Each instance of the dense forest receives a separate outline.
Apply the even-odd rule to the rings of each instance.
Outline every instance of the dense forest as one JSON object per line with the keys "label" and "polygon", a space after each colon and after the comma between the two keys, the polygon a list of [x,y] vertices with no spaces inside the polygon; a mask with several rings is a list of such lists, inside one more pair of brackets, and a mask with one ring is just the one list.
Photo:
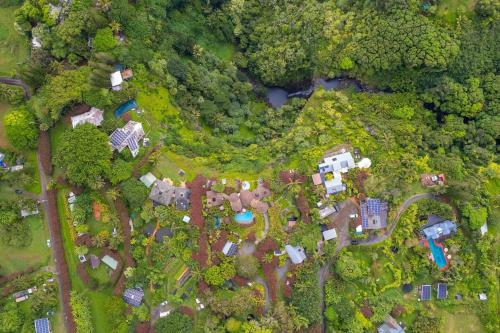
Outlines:
{"label": "dense forest", "polygon": [[[292,294],[274,301],[270,311],[245,317],[255,296],[245,289],[228,300],[224,279],[213,283],[214,290],[205,295],[212,313],[197,317],[178,312],[156,323],[157,332],[270,332],[321,331],[325,326],[327,332],[373,332],[396,304],[405,304],[399,285],[416,282],[423,276],[455,284],[454,292],[469,295],[471,300],[462,306],[479,317],[484,332],[498,332],[498,229],[500,110],[500,0],[453,1],[443,0],[139,0],[0,0],[0,7],[16,6],[14,27],[33,44],[29,56],[8,73],[28,84],[33,95],[27,102],[19,88],[0,84],[0,100],[12,107],[3,120],[6,136],[16,152],[35,150],[39,133],[52,132],[53,163],[68,183],[82,187],[95,196],[116,186],[141,225],[155,220],[170,227],[183,216],[176,212],[156,210],[144,203],[148,194],[132,172],[138,170],[130,154],[111,155],[106,137],[125,122],[108,115],[99,129],[87,125],[63,132],[62,121],[77,105],[86,104],[111,113],[119,105],[133,98],[151,114],[146,130],[160,150],[144,160],[156,167],[162,155],[189,161],[192,170],[208,170],[216,175],[249,175],[276,178],[280,170],[293,169],[310,176],[326,150],[348,142],[371,157],[371,176],[365,180],[359,173],[349,176],[347,192],[334,196],[337,202],[362,194],[385,199],[393,208],[402,203],[424,173],[439,172],[447,175],[447,185],[435,193],[447,197],[447,205],[425,202],[413,205],[405,212],[392,238],[363,258],[359,248],[341,250],[323,290],[316,285],[317,273],[333,254],[333,246],[294,272]],[[127,287],[142,283],[152,288],[166,279],[162,271],[166,258],[182,258],[198,277],[213,281],[227,273],[232,278],[239,266],[258,266],[257,262],[246,264],[225,261],[206,270],[190,257],[197,247],[198,232],[181,225],[167,248],[153,248],[153,264],[146,262],[145,238],[138,235],[131,245],[136,268],[129,267]],[[447,272],[433,271],[420,250],[412,246],[402,249],[417,232],[417,226],[429,212],[460,216],[460,232],[452,242],[453,251],[460,253]],[[444,332],[435,305],[427,307],[413,301],[402,318],[409,332]],[[0,202],[0,225],[2,242],[23,246],[14,234],[25,231],[9,202]],[[317,246],[313,226],[300,227],[292,237],[271,226],[270,236],[280,247],[291,240],[308,244],[306,252]],[[288,98],[284,105],[275,109],[265,100],[270,87],[279,87],[291,92],[304,90],[313,85],[315,90],[309,98]],[[79,310],[77,332],[92,332],[86,296],[74,290],[71,304]],[[368,273],[384,257],[397,281],[382,287]],[[134,75],[119,91],[109,90],[109,76],[119,68],[132,68]],[[318,80],[337,78],[355,82],[356,87],[332,92],[318,86]],[[149,321],[150,313],[142,307],[127,315],[129,324]],[[275,193],[299,192],[298,186],[286,189],[272,180],[271,188]],[[321,195],[307,184],[307,199],[312,207]],[[376,312],[368,319],[357,309],[369,303]],[[494,231],[477,242],[476,238],[485,222]],[[20,181],[10,174],[0,174],[0,181],[12,184]],[[158,303],[164,295],[157,291],[147,302]],[[489,302],[477,302],[477,293],[488,293]],[[262,269],[242,273],[254,277],[266,267],[262,262]],[[451,298],[442,308],[454,311]],[[124,332],[122,324],[113,332]],[[51,187],[63,186],[53,181]]]}

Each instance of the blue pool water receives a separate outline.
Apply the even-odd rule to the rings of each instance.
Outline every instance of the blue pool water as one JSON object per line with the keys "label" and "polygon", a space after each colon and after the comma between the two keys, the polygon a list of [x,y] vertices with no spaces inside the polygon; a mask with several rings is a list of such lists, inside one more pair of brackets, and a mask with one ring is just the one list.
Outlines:
{"label": "blue pool water", "polygon": [[115,110],[114,115],[118,118],[132,109],[136,109],[138,106],[135,100],[133,99],[130,100],[122,104]]}
{"label": "blue pool water", "polygon": [[444,253],[442,248],[436,245],[433,239],[428,239],[429,245],[431,251],[435,261],[438,267],[441,268],[445,266],[447,264]]}
{"label": "blue pool water", "polygon": [[254,217],[252,212],[251,211],[247,211],[242,213],[237,214],[234,216],[234,220],[238,223],[245,224],[249,224],[253,222]]}

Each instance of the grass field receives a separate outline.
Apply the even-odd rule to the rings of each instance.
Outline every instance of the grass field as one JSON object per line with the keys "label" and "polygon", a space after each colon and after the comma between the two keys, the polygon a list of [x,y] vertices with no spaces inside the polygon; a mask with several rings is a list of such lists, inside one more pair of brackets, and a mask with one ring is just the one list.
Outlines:
{"label": "grass field", "polygon": [[436,14],[440,17],[444,18],[449,24],[454,24],[459,15],[464,14],[470,14],[474,9],[475,4],[477,0],[446,0],[441,2],[438,6]]}
{"label": "grass field", "polygon": [[15,30],[14,25],[14,13],[17,7],[9,7],[5,8],[0,8],[0,75],[9,75],[14,71],[16,66],[26,58],[28,54],[28,42],[26,38]]}
{"label": "grass field", "polygon": [[18,271],[24,270],[31,266],[35,267],[40,266],[48,265],[51,254],[51,250],[47,246],[46,240],[49,239],[47,227],[40,217],[29,217],[22,222],[30,224],[33,240],[30,246],[23,248],[12,248],[0,244],[0,253],[2,254],[0,257],[0,274],[7,274]]}
{"label": "grass field", "polygon": [[[7,112],[9,108],[8,104],[4,104],[0,103],[0,148],[11,148],[11,147],[6,137],[6,136],[3,124],[3,118]],[[2,52],[0,46],[0,53]]]}
{"label": "grass field", "polygon": [[481,325],[479,318],[475,314],[471,313],[469,309],[464,309],[454,311],[454,313],[449,313],[447,311],[444,315],[444,328],[443,332],[446,333],[464,332],[471,333],[481,333],[485,332]]}

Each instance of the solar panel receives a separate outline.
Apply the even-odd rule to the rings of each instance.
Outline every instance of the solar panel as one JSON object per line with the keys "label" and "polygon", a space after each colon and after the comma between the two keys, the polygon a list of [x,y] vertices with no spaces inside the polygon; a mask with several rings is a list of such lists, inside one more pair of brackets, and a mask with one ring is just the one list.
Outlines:
{"label": "solar panel", "polygon": [[362,225],[364,229],[368,228],[368,216],[367,207],[366,203],[361,203],[361,211]]}
{"label": "solar panel", "polygon": [[429,285],[422,285],[421,295],[421,299],[424,301],[432,299],[431,298],[431,286]]}
{"label": "solar panel", "polygon": [[48,318],[42,318],[34,321],[35,331],[37,333],[49,333],[51,332],[50,328],[50,324]]}
{"label": "solar panel", "polygon": [[144,294],[143,291],[136,289],[126,289],[124,294],[123,297],[126,303],[137,307],[141,305]]}
{"label": "solar panel", "polygon": [[446,299],[447,297],[447,285],[442,283],[438,283],[437,292],[437,298],[440,299]]}

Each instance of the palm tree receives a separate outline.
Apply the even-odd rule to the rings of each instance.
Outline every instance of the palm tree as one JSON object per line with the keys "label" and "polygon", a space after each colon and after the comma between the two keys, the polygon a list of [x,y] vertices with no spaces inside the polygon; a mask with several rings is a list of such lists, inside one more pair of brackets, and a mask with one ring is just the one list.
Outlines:
{"label": "palm tree", "polygon": [[113,20],[109,25],[109,26],[114,34],[116,35],[117,34],[121,31],[121,24],[118,22]]}
{"label": "palm tree", "polygon": [[111,8],[111,4],[112,0],[97,0],[96,6],[104,12],[106,12]]}
{"label": "palm tree", "polygon": [[113,201],[117,201],[116,200],[120,195],[120,194],[117,188],[112,188],[108,190],[106,194],[109,199]]}

